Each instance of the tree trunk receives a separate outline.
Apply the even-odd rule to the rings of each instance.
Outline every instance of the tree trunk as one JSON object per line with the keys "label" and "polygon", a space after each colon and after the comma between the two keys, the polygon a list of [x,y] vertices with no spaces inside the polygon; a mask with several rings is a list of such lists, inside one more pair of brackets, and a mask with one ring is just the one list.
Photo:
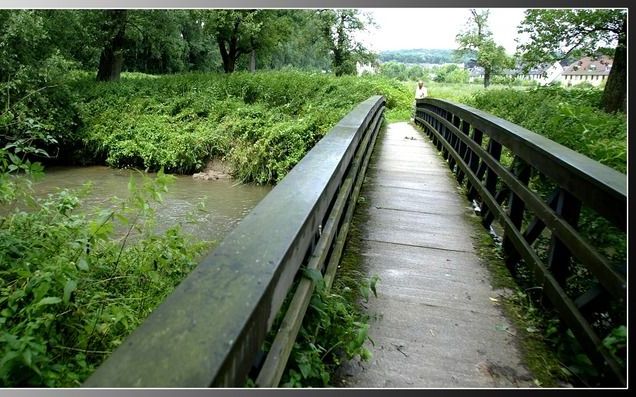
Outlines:
{"label": "tree trunk", "polygon": [[119,80],[123,64],[123,53],[125,42],[125,32],[127,16],[127,10],[106,10],[109,25],[111,25],[112,33],[110,40],[106,43],[104,48],[101,53],[97,76],[97,81],[112,81]]}
{"label": "tree trunk", "polygon": [[250,62],[250,70],[251,72],[255,72],[256,68],[256,52],[253,48],[251,51]]}
{"label": "tree trunk", "polygon": [[627,96],[626,92],[627,88],[626,75],[627,77],[627,33],[627,20],[625,16],[619,37],[618,44],[615,50],[613,62],[602,97],[602,102],[604,110],[609,113],[620,111],[625,112]]}
{"label": "tree trunk", "polygon": [[235,54],[231,51],[232,49],[230,45],[230,52],[226,47],[224,38],[218,37],[217,40],[219,47],[223,64],[223,68],[225,73],[232,73],[235,68]]}
{"label": "tree trunk", "polygon": [[491,71],[489,68],[484,68],[484,88],[486,88],[490,85]]}
{"label": "tree trunk", "polygon": [[225,47],[226,40],[218,35],[217,39],[220,47],[221,55],[223,60],[224,68],[225,73],[230,73],[234,72],[237,60],[240,54],[237,44],[238,42],[238,35],[240,24],[240,20],[237,20],[234,24],[234,26],[229,38],[227,39],[228,43],[228,48]]}

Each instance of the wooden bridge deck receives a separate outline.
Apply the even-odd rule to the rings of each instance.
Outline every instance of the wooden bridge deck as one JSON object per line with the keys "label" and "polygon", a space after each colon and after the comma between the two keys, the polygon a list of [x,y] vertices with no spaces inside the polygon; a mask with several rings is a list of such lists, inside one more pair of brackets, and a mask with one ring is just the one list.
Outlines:
{"label": "wooden bridge deck", "polygon": [[343,386],[369,388],[399,387],[410,388],[497,387],[533,387],[533,378],[522,363],[515,339],[515,331],[496,301],[498,294],[491,286],[488,272],[475,253],[473,239],[477,226],[468,219],[471,212],[470,204],[458,193],[456,183],[445,163],[428,140],[407,123],[394,123],[379,137],[362,194],[368,202],[367,216],[362,227],[362,249],[363,263],[370,276],[376,274],[380,277],[377,297],[370,300],[368,310],[372,317],[369,334],[375,345],[368,345],[374,356],[369,362],[354,361],[345,365],[342,372]]}

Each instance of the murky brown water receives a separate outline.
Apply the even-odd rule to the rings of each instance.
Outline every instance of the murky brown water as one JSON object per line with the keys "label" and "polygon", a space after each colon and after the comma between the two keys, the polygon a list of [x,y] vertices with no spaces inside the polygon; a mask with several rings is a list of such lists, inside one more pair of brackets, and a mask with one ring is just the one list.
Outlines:
{"label": "murky brown water", "polygon": [[[215,180],[209,181],[195,180],[190,176],[178,175],[174,183],[169,186],[169,192],[163,195],[164,200],[157,210],[157,223],[160,230],[182,222],[184,229],[203,239],[219,241],[234,228],[239,221],[271,190],[271,186],[261,186],[242,184],[229,180]],[[92,186],[90,193],[83,201],[84,208],[108,207],[113,197],[125,198],[129,196],[128,185],[131,173],[136,175],[136,171],[116,169],[100,166],[89,167],[54,167],[46,169],[44,178],[34,184],[35,195],[41,197],[65,188],[76,189],[91,180]],[[194,224],[186,223],[187,216],[194,212],[198,222]],[[202,200],[205,205],[202,211],[196,210]]]}

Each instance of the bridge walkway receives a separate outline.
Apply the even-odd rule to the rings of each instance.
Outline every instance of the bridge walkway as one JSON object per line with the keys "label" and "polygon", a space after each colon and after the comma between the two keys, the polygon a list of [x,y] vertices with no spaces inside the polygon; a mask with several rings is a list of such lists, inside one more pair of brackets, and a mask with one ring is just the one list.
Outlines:
{"label": "bridge walkway", "polygon": [[371,298],[367,305],[371,319],[369,335],[375,344],[367,344],[374,357],[368,362],[351,361],[342,368],[342,387],[380,388],[533,387],[533,378],[522,363],[513,327],[498,304],[498,292],[491,287],[488,271],[477,255],[473,240],[479,226],[469,219],[472,210],[468,202],[460,193],[447,165],[429,141],[408,123],[393,123],[379,136],[361,195],[367,200],[366,218],[362,226],[362,262],[369,276],[378,275],[377,298]]}

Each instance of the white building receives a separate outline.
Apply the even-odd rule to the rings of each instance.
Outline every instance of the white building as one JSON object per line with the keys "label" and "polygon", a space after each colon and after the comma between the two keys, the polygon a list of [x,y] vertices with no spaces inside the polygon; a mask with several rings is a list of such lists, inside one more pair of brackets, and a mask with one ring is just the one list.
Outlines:
{"label": "white building", "polygon": [[597,58],[585,57],[567,66],[561,75],[561,84],[564,86],[571,86],[586,82],[598,87],[608,78],[612,65],[613,59],[605,56],[602,56]]}
{"label": "white building", "polygon": [[546,65],[531,69],[528,73],[521,76],[520,77],[526,80],[531,80],[535,81],[540,85],[547,85],[556,81],[560,81],[564,68],[559,62],[556,62],[550,66]]}

